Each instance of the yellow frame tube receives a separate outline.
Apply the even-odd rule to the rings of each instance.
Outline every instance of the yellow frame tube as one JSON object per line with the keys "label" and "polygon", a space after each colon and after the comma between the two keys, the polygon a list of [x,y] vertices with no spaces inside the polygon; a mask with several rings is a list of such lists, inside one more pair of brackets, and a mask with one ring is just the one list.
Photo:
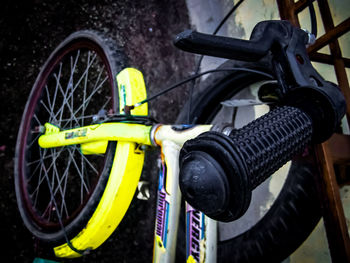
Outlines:
{"label": "yellow frame tube", "polygon": [[155,141],[157,145],[161,146],[163,141],[171,141],[181,147],[186,141],[194,138],[201,134],[210,130],[211,129],[213,125],[208,124],[210,125],[196,125],[192,127],[182,130],[183,131],[174,130],[172,125],[159,125],[154,133],[154,141]]}
{"label": "yellow frame tube", "polygon": [[81,127],[79,128],[61,131],[53,131],[47,132],[39,138],[39,143],[40,147],[45,148],[61,147],[63,146],[88,143],[102,141],[125,141],[132,142],[140,144],[151,145],[150,134],[151,126],[147,126],[140,124],[118,123],[102,123],[104,124],[99,124]]}

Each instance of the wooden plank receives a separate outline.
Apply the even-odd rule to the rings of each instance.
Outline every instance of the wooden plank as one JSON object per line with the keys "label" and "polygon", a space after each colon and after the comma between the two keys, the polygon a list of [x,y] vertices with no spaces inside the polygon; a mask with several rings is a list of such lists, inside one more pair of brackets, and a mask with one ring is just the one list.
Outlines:
{"label": "wooden plank", "polygon": [[[318,182],[321,193],[323,208],[323,215],[329,247],[333,262],[350,262],[350,241],[343,209],[339,192],[339,187],[336,180],[331,153],[328,142],[315,146],[315,152],[317,156],[320,172]],[[338,42],[336,38],[345,33],[348,26],[348,19],[335,29],[327,0],[317,0],[319,6],[326,33],[322,40],[318,40],[316,46],[310,48],[316,59],[325,60],[329,63],[331,59],[335,68],[339,85],[344,93],[350,92],[345,70],[345,65]],[[306,7],[307,1],[301,0],[294,4],[293,0],[277,0],[279,10],[281,18],[291,21],[293,25],[300,26],[297,15],[296,14]],[[331,51],[331,56],[322,54],[316,53],[321,46],[328,45],[324,43],[329,43]],[[345,161],[343,154],[347,155],[347,152],[335,152],[340,149],[333,149],[333,154],[338,154],[338,161]],[[349,96],[345,95],[348,105],[350,104]],[[349,120],[349,105],[347,113]],[[327,35],[330,31],[331,35]]]}
{"label": "wooden plank", "polygon": [[347,103],[346,108],[346,114],[348,122],[348,125],[350,125],[350,89],[348,80],[347,75],[345,69],[344,61],[340,58],[335,58],[334,60],[334,64],[336,76],[338,81],[338,84],[344,96]]}
{"label": "wooden plank", "polygon": [[[321,181],[325,192],[323,201],[325,212],[323,216],[326,228],[327,237],[331,255],[333,262],[350,262],[350,241],[345,216],[339,193],[339,187],[336,180],[331,152],[327,141],[321,145],[317,145],[317,152],[319,163],[322,169]],[[349,19],[343,22],[341,26],[334,30],[334,25],[328,2],[325,0],[321,0],[317,2],[319,7],[323,23],[326,31],[325,38],[329,44],[337,77],[338,83],[343,92],[348,92],[349,91],[347,79],[343,60],[342,59],[341,51],[337,39],[341,33],[345,32],[344,27],[347,27]],[[349,107],[348,107],[347,113],[349,121]],[[345,95],[346,99],[349,96]]]}
{"label": "wooden plank", "polygon": [[345,165],[350,164],[350,135],[338,134],[334,134],[328,141],[329,145],[329,149],[334,163],[335,164]]}
{"label": "wooden plank", "polygon": [[337,26],[332,28],[329,28],[326,33],[317,39],[315,43],[308,48],[308,52],[311,53],[315,52],[327,45],[347,32],[350,31],[350,18],[348,18]]}
{"label": "wooden plank", "polygon": [[277,0],[278,7],[280,16],[282,20],[289,20],[294,26],[299,27],[300,27],[300,24],[297,16],[295,12],[295,5],[294,0]]}
{"label": "wooden plank", "polygon": [[[315,61],[313,62],[318,62],[331,65],[334,65],[334,60],[332,56],[330,55],[317,52],[313,52],[315,53],[309,54],[310,60]],[[344,61],[344,66],[350,68],[350,59],[348,58],[344,58],[343,56],[342,60]]]}
{"label": "wooden plank", "polygon": [[331,154],[329,149],[328,142],[316,146],[317,158],[322,172],[320,173],[318,182],[320,183],[323,192],[322,197],[323,210],[324,210],[323,216],[325,225],[328,242],[332,259],[332,262],[350,262],[350,240],[343,208],[340,197],[339,191],[339,187],[336,180],[333,165],[333,161],[330,156]]}
{"label": "wooden plank", "polygon": [[[334,62],[334,67],[339,86],[343,93],[347,102],[347,108],[346,112],[348,124],[350,125],[350,89],[348,80],[347,75],[345,69],[344,61],[342,59],[341,50],[338,42],[335,37],[329,44],[330,50],[331,50],[331,54],[334,59],[333,64]],[[326,31],[326,35],[334,29],[334,25],[330,9],[327,0],[321,0],[323,1],[318,1],[318,3],[323,23]],[[344,21],[340,24],[348,24],[349,18]]]}

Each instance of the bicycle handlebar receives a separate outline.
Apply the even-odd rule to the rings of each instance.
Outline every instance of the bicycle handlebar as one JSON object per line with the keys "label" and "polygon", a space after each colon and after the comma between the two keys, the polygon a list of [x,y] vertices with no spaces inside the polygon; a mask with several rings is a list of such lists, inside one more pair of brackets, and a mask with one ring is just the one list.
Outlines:
{"label": "bicycle handlebar", "polygon": [[231,221],[240,217],[247,210],[251,196],[251,191],[275,171],[295,155],[305,148],[309,142],[320,143],[328,139],[335,130],[345,113],[346,105],[344,97],[337,86],[324,80],[313,67],[308,57],[305,45],[308,43],[308,34],[302,30],[294,27],[287,21],[263,21],[256,25],[249,40],[234,39],[208,35],[191,31],[185,31],[176,38],[175,45],[184,50],[202,54],[246,61],[256,61],[271,52],[270,58],[278,84],[281,107],[274,110],[228,136],[211,131],[185,143],[180,154],[180,188],[186,200],[195,208],[216,220]]}
{"label": "bicycle handlebar", "polygon": [[288,106],[284,106],[273,110],[242,128],[234,131],[228,136],[213,131],[207,132],[185,143],[180,154],[180,188],[186,201],[192,206],[203,212],[210,217],[222,221],[231,221],[242,216],[248,207],[251,197],[251,191],[263,182],[274,172],[298,153],[305,149],[306,145],[310,143],[312,135],[312,122],[310,117],[300,109]]}

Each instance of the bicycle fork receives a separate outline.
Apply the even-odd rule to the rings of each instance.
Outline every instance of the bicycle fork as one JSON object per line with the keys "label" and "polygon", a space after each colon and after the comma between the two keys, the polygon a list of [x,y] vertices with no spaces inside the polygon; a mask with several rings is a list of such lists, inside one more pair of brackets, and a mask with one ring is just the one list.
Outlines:
{"label": "bicycle fork", "polygon": [[[160,126],[156,126],[151,133],[151,139],[156,144],[161,146],[161,156],[157,203],[157,212],[154,237],[154,249],[153,262],[173,262],[175,259],[178,228],[179,226],[179,218],[181,206],[181,193],[179,187],[179,166],[178,161],[179,157],[179,153],[184,142],[189,138],[195,137],[199,134],[210,129],[210,126],[199,126],[182,130],[176,130],[180,127]],[[199,211],[186,204],[186,261],[189,262],[216,262],[216,246],[217,242],[216,229],[216,222],[206,217]],[[179,238],[185,238],[184,236]]]}

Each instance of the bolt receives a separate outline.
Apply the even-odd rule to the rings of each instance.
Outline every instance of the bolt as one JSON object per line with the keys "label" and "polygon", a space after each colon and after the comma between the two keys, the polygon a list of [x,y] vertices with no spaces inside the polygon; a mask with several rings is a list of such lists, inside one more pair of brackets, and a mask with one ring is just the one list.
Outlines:
{"label": "bolt", "polygon": [[311,33],[306,29],[301,29],[304,31],[308,34],[308,38],[307,47],[314,44],[316,40],[316,39],[315,35]]}

